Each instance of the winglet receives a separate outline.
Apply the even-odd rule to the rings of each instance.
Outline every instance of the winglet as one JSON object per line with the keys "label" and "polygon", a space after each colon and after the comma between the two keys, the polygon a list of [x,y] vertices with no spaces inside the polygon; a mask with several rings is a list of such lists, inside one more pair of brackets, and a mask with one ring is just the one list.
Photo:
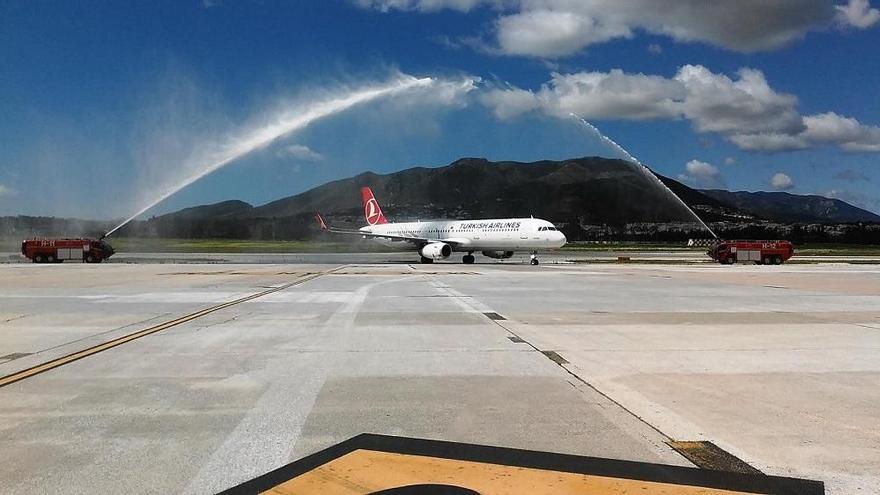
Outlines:
{"label": "winglet", "polygon": [[325,231],[329,230],[320,213],[315,212],[315,218],[317,222],[320,229],[320,230]]}

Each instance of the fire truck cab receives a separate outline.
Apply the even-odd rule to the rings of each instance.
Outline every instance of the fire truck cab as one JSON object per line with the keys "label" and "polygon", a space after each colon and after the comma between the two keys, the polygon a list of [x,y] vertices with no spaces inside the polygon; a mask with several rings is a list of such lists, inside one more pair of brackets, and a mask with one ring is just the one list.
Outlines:
{"label": "fire truck cab", "polygon": [[723,240],[714,244],[707,253],[712,259],[722,264],[734,264],[741,261],[750,261],[756,264],[768,265],[772,264],[777,265],[782,264],[793,256],[794,250],[791,241],[777,240]]}
{"label": "fire truck cab", "polygon": [[83,239],[33,239],[22,241],[21,250],[22,255],[29,259],[34,263],[60,263],[66,260],[80,260],[87,263],[100,263],[114,254],[113,248],[103,240]]}

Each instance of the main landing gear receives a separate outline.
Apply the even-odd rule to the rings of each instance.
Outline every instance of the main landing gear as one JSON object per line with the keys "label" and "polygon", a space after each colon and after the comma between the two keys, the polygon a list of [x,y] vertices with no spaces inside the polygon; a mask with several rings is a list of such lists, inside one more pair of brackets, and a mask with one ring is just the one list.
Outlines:
{"label": "main landing gear", "polygon": [[475,258],[472,253],[473,252],[468,252],[468,254],[464,256],[463,256],[462,260],[463,264],[472,264],[475,262]]}
{"label": "main landing gear", "polygon": [[435,261],[431,258],[429,258],[422,256],[421,255],[421,260],[420,260],[422,264],[430,264],[434,262]]}
{"label": "main landing gear", "polygon": [[533,265],[538,265],[539,263],[539,261],[537,257],[537,251],[533,251],[530,257],[530,264]]}

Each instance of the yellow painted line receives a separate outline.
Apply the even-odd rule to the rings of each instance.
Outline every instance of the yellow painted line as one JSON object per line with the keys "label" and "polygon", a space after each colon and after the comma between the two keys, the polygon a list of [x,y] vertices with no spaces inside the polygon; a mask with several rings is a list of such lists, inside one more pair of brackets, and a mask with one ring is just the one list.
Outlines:
{"label": "yellow painted line", "polygon": [[469,489],[484,495],[551,495],[574,494],[615,495],[633,494],[646,495],[754,495],[754,493],[671,483],[638,480],[478,462],[359,449],[342,456],[301,475],[277,485],[262,493],[273,495],[365,495],[389,489],[422,484],[443,484]]}
{"label": "yellow painted line", "polygon": [[72,353],[46,362],[27,369],[16,372],[0,378],[0,387],[2,387],[70,363],[154,333],[191,321],[217,311],[242,303],[256,299],[309,281],[344,268],[340,267],[334,269],[308,275],[299,278],[289,283],[251,295],[204,309],[149,328],[138,331],[83,350]]}

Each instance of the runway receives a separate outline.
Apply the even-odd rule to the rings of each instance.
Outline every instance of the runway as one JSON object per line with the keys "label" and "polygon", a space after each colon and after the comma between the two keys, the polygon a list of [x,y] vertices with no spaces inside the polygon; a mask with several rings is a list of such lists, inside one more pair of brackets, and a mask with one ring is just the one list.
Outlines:
{"label": "runway", "polygon": [[668,442],[706,440],[764,473],[825,481],[828,494],[875,493],[880,483],[880,430],[875,415],[880,406],[880,268],[870,265],[747,266],[623,264],[410,264],[399,258],[380,264],[365,254],[366,263],[341,258],[257,264],[190,259],[171,262],[49,265],[0,264],[0,377],[18,377],[0,384],[0,450],[7,459],[0,468],[5,493],[88,492],[214,493],[365,432],[685,466],[694,465]]}

